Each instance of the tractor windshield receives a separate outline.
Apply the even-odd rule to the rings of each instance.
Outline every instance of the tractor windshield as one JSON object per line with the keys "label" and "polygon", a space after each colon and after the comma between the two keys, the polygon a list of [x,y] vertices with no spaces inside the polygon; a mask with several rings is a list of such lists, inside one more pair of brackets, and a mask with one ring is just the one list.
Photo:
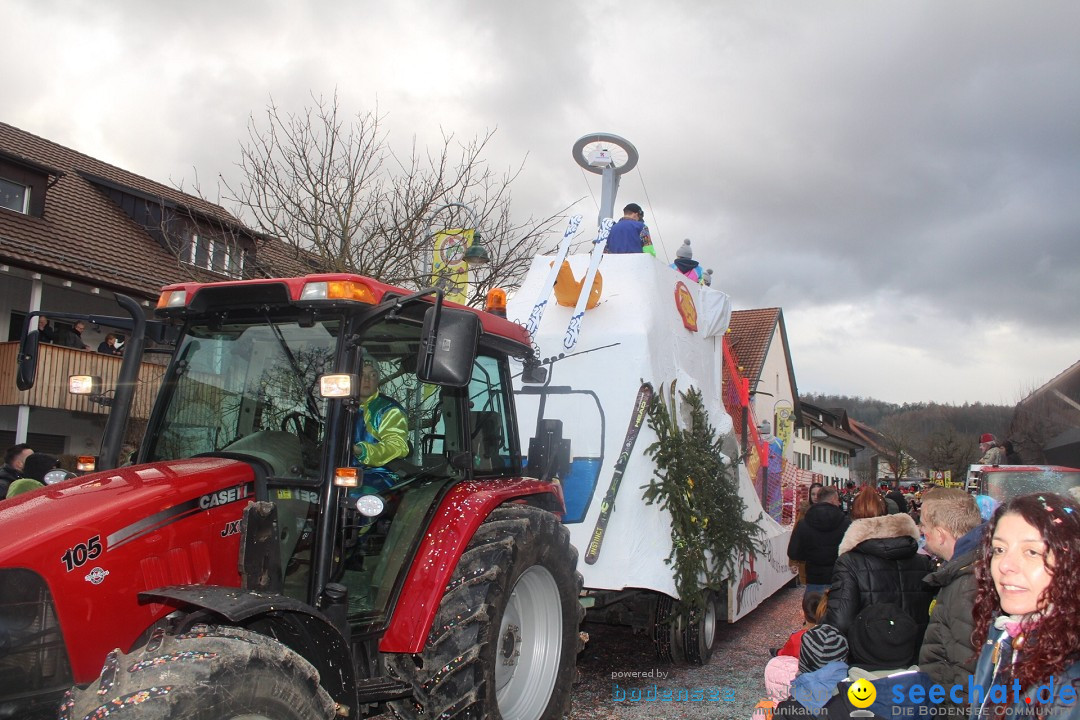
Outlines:
{"label": "tractor windshield", "polygon": [[318,452],[324,430],[326,401],[317,395],[318,376],[332,370],[340,324],[337,319],[311,322],[275,321],[268,317],[232,324],[227,323],[190,326],[172,365],[175,376],[154,432],[150,434],[147,461],[192,457],[202,453],[228,451],[250,454],[269,462],[277,476],[315,475],[319,462]]}
{"label": "tractor windshield", "polygon": [[1024,466],[1013,468],[1006,465],[983,472],[983,486],[980,492],[992,497],[999,502],[1005,502],[1019,495],[1040,492],[1052,492],[1068,496],[1070,489],[1080,484],[1080,470],[1050,466]]}

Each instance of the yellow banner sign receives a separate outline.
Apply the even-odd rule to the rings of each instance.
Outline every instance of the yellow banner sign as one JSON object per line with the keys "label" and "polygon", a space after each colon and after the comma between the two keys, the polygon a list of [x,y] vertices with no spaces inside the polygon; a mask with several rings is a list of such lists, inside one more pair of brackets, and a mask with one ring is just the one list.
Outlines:
{"label": "yellow banner sign", "polygon": [[435,237],[432,264],[432,285],[442,289],[446,300],[465,304],[468,298],[469,278],[468,264],[462,259],[465,251],[473,243],[474,229],[449,229],[437,233]]}

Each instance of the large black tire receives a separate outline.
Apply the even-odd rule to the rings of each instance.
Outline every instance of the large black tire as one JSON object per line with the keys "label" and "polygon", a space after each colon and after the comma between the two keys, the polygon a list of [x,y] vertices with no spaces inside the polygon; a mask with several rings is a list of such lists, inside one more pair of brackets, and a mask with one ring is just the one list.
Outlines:
{"label": "large black tire", "polygon": [[704,588],[701,607],[689,612],[682,625],[681,645],[686,661],[692,665],[707,665],[715,647],[717,629],[721,619],[721,611],[716,592]]}
{"label": "large black tire", "polygon": [[413,685],[414,697],[389,703],[394,716],[410,720],[417,718],[508,720],[553,720],[568,714],[578,646],[578,629],[585,612],[578,601],[583,578],[576,572],[577,552],[570,543],[568,530],[549,512],[520,504],[497,508],[477,530],[447,586],[422,655],[388,655],[386,661],[389,673]]}
{"label": "large black tire", "polygon": [[60,711],[60,720],[81,720],[86,717],[133,718],[139,720],[225,720],[232,718],[279,720],[326,720],[335,716],[335,704],[319,683],[318,672],[302,657],[273,639],[246,630],[224,626],[198,625],[182,635],[154,634],[143,649],[126,655],[115,649],[107,657],[99,680],[84,688],[71,688]]}
{"label": "large black tire", "polygon": [[686,661],[682,637],[683,629],[683,621],[680,611],[680,602],[667,595],[658,593],[653,601],[652,614],[652,636],[657,656],[660,660],[680,665]]}
{"label": "large black tire", "polygon": [[676,665],[706,665],[711,658],[716,642],[717,629],[723,618],[723,610],[718,596],[713,590],[703,589],[702,607],[693,611],[685,609],[684,604],[664,594],[657,594],[653,607],[652,636],[658,658]]}

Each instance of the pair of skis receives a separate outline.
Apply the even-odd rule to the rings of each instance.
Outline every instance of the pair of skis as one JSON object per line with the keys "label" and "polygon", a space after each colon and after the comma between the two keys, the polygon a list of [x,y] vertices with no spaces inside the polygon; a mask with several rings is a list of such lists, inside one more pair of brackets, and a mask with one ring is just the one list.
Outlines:
{"label": "pair of skis", "polygon": [[646,382],[641,385],[634,403],[633,413],[616,462],[610,484],[602,502],[599,516],[584,557],[586,564],[595,564],[598,558],[609,520],[614,508],[614,503],[632,451],[648,411],[653,395],[653,386]]}
{"label": "pair of skis", "polygon": [[592,289],[598,267],[606,247],[609,234],[614,222],[611,218],[605,218],[601,223],[597,237],[594,243],[589,266],[572,316],[569,322],[563,342],[563,347],[568,351],[573,349],[577,342],[579,336],[582,321]]}
{"label": "pair of skis", "polygon": [[[594,243],[589,266],[576,304],[564,337],[563,345],[566,350],[570,350],[575,346],[580,333],[581,324],[600,261],[605,250],[609,233],[614,221],[608,217],[602,221]],[[532,310],[526,323],[526,327],[531,336],[535,335],[544,314],[562,264],[568,253],[570,244],[580,225],[582,219],[582,215],[574,215],[570,220],[558,247],[556,257],[546,278],[539,297]]]}
{"label": "pair of skis", "polygon": [[527,321],[526,326],[530,336],[534,336],[539,326],[547,306],[548,300],[556,282],[559,270],[568,253],[572,238],[577,232],[583,217],[579,214],[571,217],[557,250],[556,258],[551,267],[538,300],[534,306]]}

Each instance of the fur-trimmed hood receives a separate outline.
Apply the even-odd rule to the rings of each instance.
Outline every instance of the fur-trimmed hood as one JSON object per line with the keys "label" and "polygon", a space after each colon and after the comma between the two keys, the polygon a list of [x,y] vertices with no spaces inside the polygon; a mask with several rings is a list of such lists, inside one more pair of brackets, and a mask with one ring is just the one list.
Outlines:
{"label": "fur-trimmed hood", "polygon": [[[837,550],[841,554],[852,550],[867,540],[885,540],[910,538],[914,543],[916,551],[920,533],[913,519],[908,514],[894,514],[862,519],[853,521],[847,530]],[[908,547],[910,543],[902,542],[903,547]],[[895,543],[886,543],[887,546]]]}

